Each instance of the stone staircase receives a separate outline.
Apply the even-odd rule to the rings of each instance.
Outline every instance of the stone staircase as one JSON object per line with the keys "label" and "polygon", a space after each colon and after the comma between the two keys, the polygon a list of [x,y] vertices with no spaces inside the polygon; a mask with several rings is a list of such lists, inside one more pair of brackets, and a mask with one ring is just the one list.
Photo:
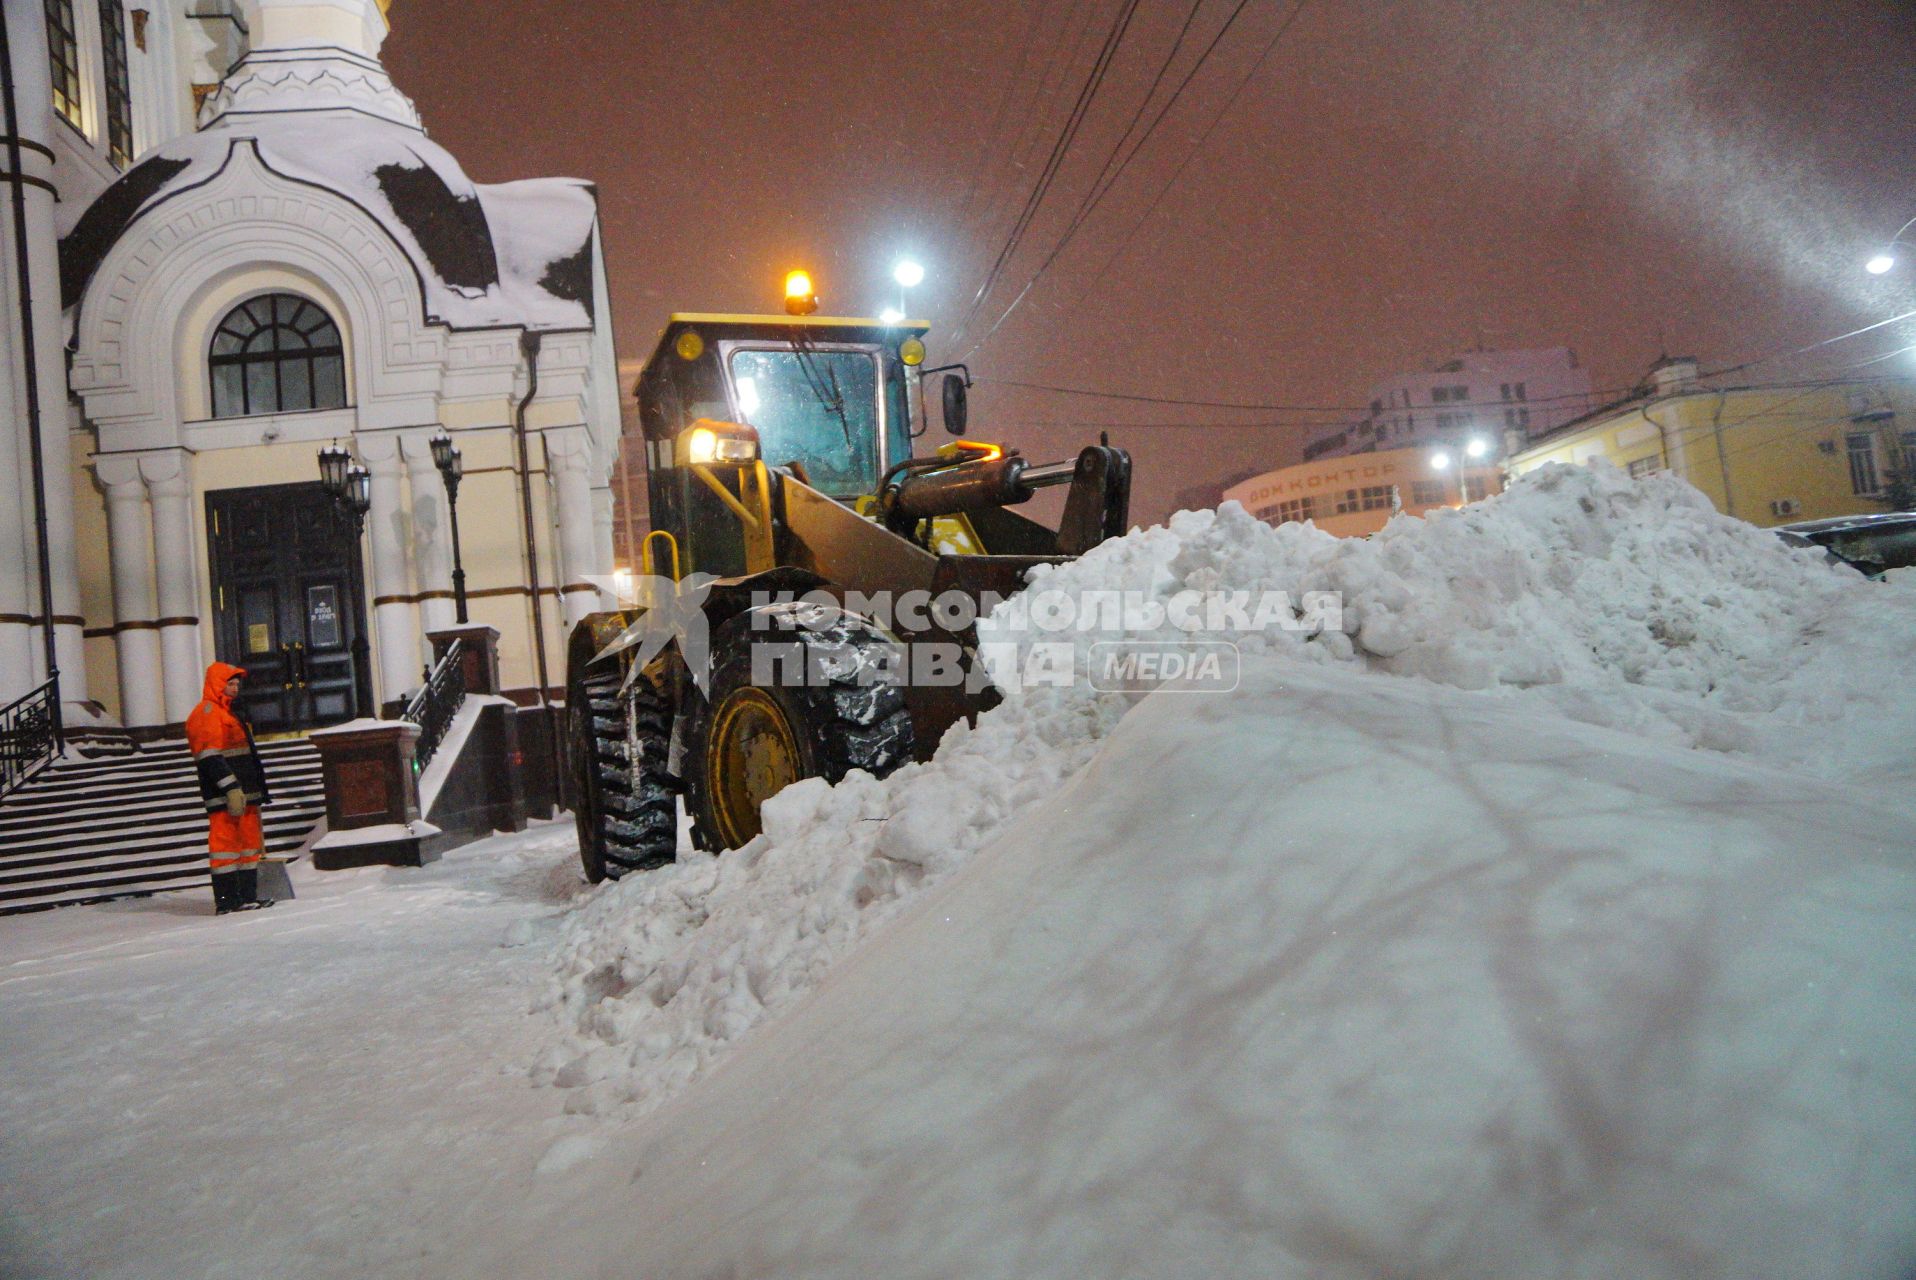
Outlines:
{"label": "stone staircase", "polygon": [[[149,745],[133,755],[110,758],[59,760],[0,801],[0,915],[175,889],[208,889],[206,841],[207,821],[192,760],[183,741]],[[261,811],[267,852],[284,856],[298,850],[325,813],[319,753],[305,738],[259,744],[272,801]]]}

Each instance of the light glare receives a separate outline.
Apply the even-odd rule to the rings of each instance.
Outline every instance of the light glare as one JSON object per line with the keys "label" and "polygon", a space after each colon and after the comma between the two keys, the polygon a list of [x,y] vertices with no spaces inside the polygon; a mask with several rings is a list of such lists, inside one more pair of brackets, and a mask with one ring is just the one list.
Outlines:
{"label": "light glare", "polygon": [[907,288],[916,287],[924,278],[924,268],[915,261],[907,259],[898,262],[895,266],[893,274],[896,282],[901,286]]}
{"label": "light glare", "polygon": [[1473,459],[1482,457],[1488,452],[1488,444],[1482,437],[1474,437],[1468,441],[1466,448],[1467,455]]}
{"label": "light glare", "polygon": [[1432,454],[1430,458],[1430,465],[1435,470],[1445,470],[1450,466],[1451,458],[1447,452],[1439,451]]}
{"label": "light glare", "polygon": [[879,318],[882,323],[889,325],[900,323],[905,318],[903,312],[897,308],[888,306],[880,311]]}
{"label": "light glare", "polygon": [[1867,262],[1866,269],[1871,274],[1879,275],[1889,272],[1895,265],[1895,258],[1888,254],[1878,254]]}

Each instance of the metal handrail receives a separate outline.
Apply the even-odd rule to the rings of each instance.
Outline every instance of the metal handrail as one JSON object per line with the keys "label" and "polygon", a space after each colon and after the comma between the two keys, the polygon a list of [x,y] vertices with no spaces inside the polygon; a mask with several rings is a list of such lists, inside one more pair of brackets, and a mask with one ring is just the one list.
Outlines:
{"label": "metal handrail", "polygon": [[464,662],[465,640],[455,639],[428,674],[425,683],[407,704],[401,718],[421,727],[415,748],[415,768],[423,770],[439,747],[464,701],[467,690]]}
{"label": "metal handrail", "polygon": [[0,797],[26,782],[59,755],[63,748],[63,741],[57,678],[52,678],[0,709]]}

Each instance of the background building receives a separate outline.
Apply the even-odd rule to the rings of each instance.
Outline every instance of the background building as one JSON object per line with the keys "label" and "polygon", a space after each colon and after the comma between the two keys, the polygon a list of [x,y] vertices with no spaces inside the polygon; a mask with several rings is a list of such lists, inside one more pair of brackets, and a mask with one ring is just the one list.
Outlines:
{"label": "background building", "polygon": [[1364,536],[1379,530],[1398,510],[1418,516],[1436,507],[1455,507],[1501,491],[1501,469],[1495,465],[1474,464],[1436,449],[1403,448],[1369,452],[1349,457],[1321,458],[1259,474],[1225,490],[1224,499],[1237,501],[1258,518],[1272,524],[1308,521],[1337,536]]}
{"label": "background building", "polygon": [[[499,629],[504,682],[528,695],[537,682],[536,583],[549,679],[562,680],[565,626],[601,604],[612,555],[619,402],[593,187],[568,178],[476,185],[436,143],[379,63],[387,6],[374,0],[262,0],[132,9],[117,0],[51,0],[5,7],[23,156],[32,326],[23,336],[11,219],[6,224],[8,446],[0,458],[0,699],[16,696],[45,677],[35,634],[41,624],[23,351],[35,361],[55,627],[65,702],[138,728],[177,724],[197,701],[203,665],[217,656],[255,671],[253,718],[262,729],[299,729],[373,712],[351,696],[350,648],[362,630],[371,641],[375,702],[389,703],[417,684],[430,651],[424,634],[454,621],[447,494],[428,442],[444,428],[465,455],[459,514],[472,620]],[[365,538],[351,537],[317,483],[316,450],[336,441],[372,474]]]}
{"label": "background building", "polygon": [[1372,451],[1437,444],[1459,449],[1473,435],[1484,437],[1500,453],[1511,432],[1521,439],[1543,434],[1591,409],[1591,383],[1572,349],[1561,347],[1514,351],[1471,351],[1447,361],[1432,370],[1403,374],[1371,388],[1368,415],[1356,424],[1326,430],[1305,445],[1306,461]]}
{"label": "background building", "polygon": [[1721,512],[1764,526],[1885,509],[1908,502],[1908,483],[1916,456],[1916,380],[1901,378],[1786,383],[1720,388],[1698,385],[1696,360],[1683,357],[1659,362],[1643,394],[1594,412],[1541,437],[1507,461],[1514,475],[1551,462],[1578,464],[1601,458],[1636,476],[1671,470],[1704,492]]}
{"label": "background building", "polygon": [[645,466],[645,442],[640,425],[637,405],[636,386],[644,360],[631,359],[619,362],[618,379],[621,390],[620,398],[622,443],[611,479],[613,498],[613,553],[615,573],[637,573],[641,562],[641,545],[650,528],[648,475]]}
{"label": "background building", "polygon": [[1179,490],[1175,496],[1171,511],[1215,509],[1224,499],[1227,493],[1234,487],[1260,473],[1253,468],[1246,468],[1237,471],[1219,480],[1188,486]]}

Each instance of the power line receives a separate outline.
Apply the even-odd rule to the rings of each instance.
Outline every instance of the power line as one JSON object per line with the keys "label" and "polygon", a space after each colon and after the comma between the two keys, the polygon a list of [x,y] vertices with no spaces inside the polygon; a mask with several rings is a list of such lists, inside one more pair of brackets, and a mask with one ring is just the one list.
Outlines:
{"label": "power line", "polygon": [[1135,13],[1140,0],[1125,0],[1112,26],[1045,165],[1012,230],[956,332],[960,336],[975,316],[985,297],[1022,241],[1063,164],[1063,160],[1088,114],[1089,106],[1103,82],[1117,48]]}
{"label": "power line", "polygon": [[1911,310],[1839,335],[1796,348],[1773,353],[1721,369],[1699,374],[1699,379],[1718,377],[1787,357],[1801,354],[1864,334],[1883,327],[1916,317],[1916,310]]}
{"label": "power line", "polygon": [[1160,188],[1144,211],[1133,224],[1084,290],[1062,309],[1068,310],[1080,304],[1095,290],[1110,269],[1123,254],[1138,231],[1155,212],[1167,193],[1175,186],[1191,163],[1202,151],[1218,125],[1231,109],[1307,4],[1309,0],[1297,0],[1296,6],[1266,44],[1246,74],[1171,176]]}
{"label": "power line", "polygon": [[1325,425],[1319,422],[1285,422],[1281,420],[1266,420],[1262,422],[1117,422],[1111,420],[1056,420],[1052,417],[1018,423],[1019,427],[1053,427],[1075,429],[1079,431],[1186,431],[1297,431]]}
{"label": "power line", "polygon": [[[1078,396],[1156,404],[1258,411],[1314,412],[1370,415],[1373,411],[1369,405],[1306,405],[1278,403],[1206,400],[1101,391],[1013,379],[979,377],[974,380],[981,385],[1010,386]],[[1567,400],[1592,399],[1603,396],[1623,394],[1637,388],[1619,388],[1506,401],[1502,400],[1455,402],[1425,406],[1384,406],[1380,413],[1445,411],[1460,408],[1519,408]]]}
{"label": "power line", "polygon": [[[1158,68],[1126,127],[1105,158],[1096,177],[1070,218],[1064,233],[1032,278],[1028,281],[1005,314],[1016,307],[1035,280],[1055,259],[1104,193],[1130,163],[1138,148],[1142,147],[1164,116],[1162,110],[1121,163],[1116,163],[1173,62],[1202,6],[1202,0],[1193,0],[1176,37]],[[1167,110],[1216,45],[1216,38],[1201,55],[1166,105]],[[1239,0],[1239,4],[1218,34],[1228,29],[1249,1]],[[965,353],[967,357],[985,340],[981,340]],[[992,328],[992,333],[1004,321],[1002,315]]]}
{"label": "power line", "polygon": [[[1071,0],[1071,5],[1058,26],[1056,39],[1045,56],[1029,100],[1023,110],[1024,119],[1011,139],[1009,180],[979,208],[978,217],[982,225],[995,221],[1001,208],[1018,190],[1019,176],[1029,164],[1043,132],[1045,111],[1054,96],[1053,79],[1056,72],[1059,86],[1064,83],[1064,74],[1076,59],[1079,44],[1092,32],[1095,22],[1095,0]],[[1080,10],[1085,18],[1075,37],[1071,33]]]}
{"label": "power line", "polygon": [[[1084,223],[1097,208],[1145,144],[1165,119],[1248,5],[1250,0],[1240,0],[1236,6],[1147,128],[1101,188],[1096,185],[1078,210],[1053,249],[986,333],[973,343],[961,359],[967,358],[995,333],[1017,308],[1039,280],[1062,253]],[[1236,102],[1244,87],[1299,16],[1309,0],[1298,0],[1291,12],[1279,26],[1217,116],[1174,175],[1174,182],[1208,139],[1211,131]]]}
{"label": "power line", "polygon": [[1042,5],[1034,4],[1026,26],[1025,36],[1020,42],[1016,63],[1007,79],[990,127],[987,131],[957,214],[956,222],[961,228],[965,223],[991,156],[997,154],[998,137],[1028,59],[1042,9]]}
{"label": "power line", "polygon": [[[1112,163],[1138,124],[1182,46],[1203,4],[1203,0],[1192,0],[1180,29],[1137,106],[1123,133],[1106,158],[1085,199],[1080,204],[1067,230],[1067,237],[1082,219],[1087,205],[1109,176],[1113,182],[1122,170],[1121,164],[1117,173],[1112,173]],[[1142,146],[1156,126],[1156,121],[1139,139],[1137,146]],[[1204,55],[1199,56],[1200,65]],[[1129,156],[1124,163],[1129,164]]]}

